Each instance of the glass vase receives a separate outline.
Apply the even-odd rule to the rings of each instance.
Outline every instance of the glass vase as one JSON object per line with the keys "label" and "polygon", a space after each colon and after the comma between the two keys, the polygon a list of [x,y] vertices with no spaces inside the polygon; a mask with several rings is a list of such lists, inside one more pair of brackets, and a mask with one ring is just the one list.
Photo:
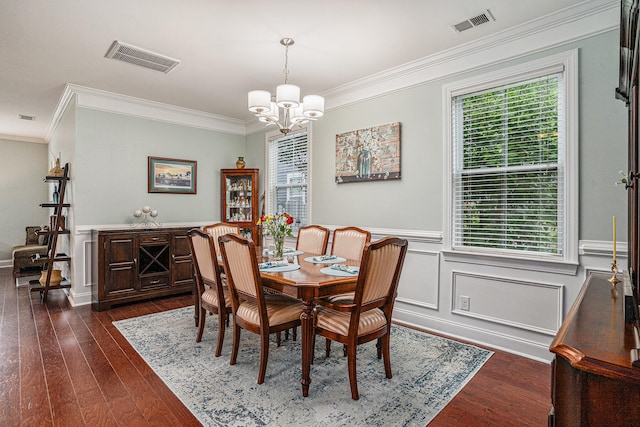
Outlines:
{"label": "glass vase", "polygon": [[274,248],[273,259],[276,261],[280,261],[284,259],[283,256],[284,239],[283,237],[279,237],[273,236],[274,244]]}

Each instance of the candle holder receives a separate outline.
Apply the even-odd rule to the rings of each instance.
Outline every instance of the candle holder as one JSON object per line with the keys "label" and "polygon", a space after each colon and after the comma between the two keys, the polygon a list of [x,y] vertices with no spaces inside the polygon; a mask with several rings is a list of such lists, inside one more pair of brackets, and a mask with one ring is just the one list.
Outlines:
{"label": "candle holder", "polygon": [[160,227],[160,223],[156,222],[155,218],[159,215],[157,210],[152,210],[149,206],[145,206],[140,210],[135,210],[132,215],[137,219],[136,223],[132,224],[132,227],[136,227],[141,226],[146,228],[151,227]]}
{"label": "candle holder", "polygon": [[620,281],[617,277],[618,272],[619,272],[616,261],[615,259],[612,263],[611,268],[612,273],[613,273],[612,277],[607,280],[612,284],[612,285],[615,289],[616,284],[620,282]]}

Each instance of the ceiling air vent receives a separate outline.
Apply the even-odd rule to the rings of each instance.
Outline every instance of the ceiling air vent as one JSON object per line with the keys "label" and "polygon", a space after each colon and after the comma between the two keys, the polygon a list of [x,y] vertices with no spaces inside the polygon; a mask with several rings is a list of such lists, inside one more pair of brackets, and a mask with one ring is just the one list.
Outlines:
{"label": "ceiling air vent", "polygon": [[152,52],[135,46],[125,44],[116,40],[109,49],[105,57],[125,62],[165,73],[167,73],[181,62],[175,59]]}
{"label": "ceiling air vent", "polygon": [[488,9],[479,14],[451,26],[456,32],[461,32],[475,27],[496,20]]}
{"label": "ceiling air vent", "polygon": [[24,120],[30,121],[34,121],[37,119],[35,118],[37,117],[28,115],[20,114],[19,115],[19,119]]}

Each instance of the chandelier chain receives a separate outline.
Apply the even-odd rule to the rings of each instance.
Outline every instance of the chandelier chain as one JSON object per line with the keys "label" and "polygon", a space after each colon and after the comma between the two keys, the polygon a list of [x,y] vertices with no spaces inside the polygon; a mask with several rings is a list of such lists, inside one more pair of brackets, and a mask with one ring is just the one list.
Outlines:
{"label": "chandelier chain", "polygon": [[288,84],[288,76],[289,72],[288,67],[288,56],[289,44],[285,44],[285,66],[283,72],[284,72],[285,78],[284,83],[287,84]]}

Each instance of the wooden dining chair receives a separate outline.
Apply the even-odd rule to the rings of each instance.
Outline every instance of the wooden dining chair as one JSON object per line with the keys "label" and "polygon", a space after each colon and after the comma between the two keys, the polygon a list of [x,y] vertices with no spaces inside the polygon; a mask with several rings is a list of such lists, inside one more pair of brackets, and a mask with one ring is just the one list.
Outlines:
{"label": "wooden dining chair", "polygon": [[230,364],[234,365],[237,359],[240,337],[240,330],[245,329],[261,336],[261,346],[260,365],[257,384],[263,384],[265,376],[268,358],[270,334],[296,327],[301,324],[302,303],[293,298],[277,294],[265,294],[262,284],[257,261],[255,247],[252,241],[234,234],[227,234],[219,238],[223,261],[231,294],[234,325],[233,346]]}
{"label": "wooden dining chair", "polygon": [[323,255],[326,253],[329,236],[329,230],[323,227],[316,225],[310,225],[299,228],[298,232],[296,250],[319,255]]}
{"label": "wooden dining chair", "polygon": [[218,238],[221,236],[229,233],[240,234],[240,227],[236,224],[222,222],[209,225],[203,227],[203,231],[207,233],[213,237],[215,245],[216,252],[220,257],[221,255]]}
{"label": "wooden dining chair", "polygon": [[383,356],[386,378],[392,378],[390,359],[390,338],[392,311],[397,293],[397,288],[408,245],[407,240],[394,237],[389,237],[367,244],[364,250],[353,301],[346,303],[333,303],[326,301],[318,301],[315,329],[316,334],[327,338],[325,355],[329,358],[331,341],[335,341],[346,345],[347,351],[349,380],[353,400],[359,400],[356,375],[356,351],[358,345],[378,339],[377,354],[379,359]]}
{"label": "wooden dining chair", "polygon": [[[361,260],[362,255],[365,245],[370,242],[371,236],[370,232],[356,227],[345,227],[345,228],[334,229],[331,254],[351,260]],[[325,299],[330,302],[347,301],[353,300],[354,292],[331,296]]]}
{"label": "wooden dining chair", "polygon": [[220,357],[224,338],[225,326],[228,326],[229,315],[232,311],[231,296],[228,288],[222,281],[213,237],[198,229],[192,229],[187,234],[189,239],[193,261],[199,305],[198,322],[198,331],[196,342],[201,342],[204,329],[207,311],[218,315],[218,336],[215,356]]}
{"label": "wooden dining chair", "polygon": [[370,232],[356,227],[345,227],[334,230],[331,251],[331,255],[337,256],[352,260],[360,260],[366,243],[370,242],[371,236]]}

